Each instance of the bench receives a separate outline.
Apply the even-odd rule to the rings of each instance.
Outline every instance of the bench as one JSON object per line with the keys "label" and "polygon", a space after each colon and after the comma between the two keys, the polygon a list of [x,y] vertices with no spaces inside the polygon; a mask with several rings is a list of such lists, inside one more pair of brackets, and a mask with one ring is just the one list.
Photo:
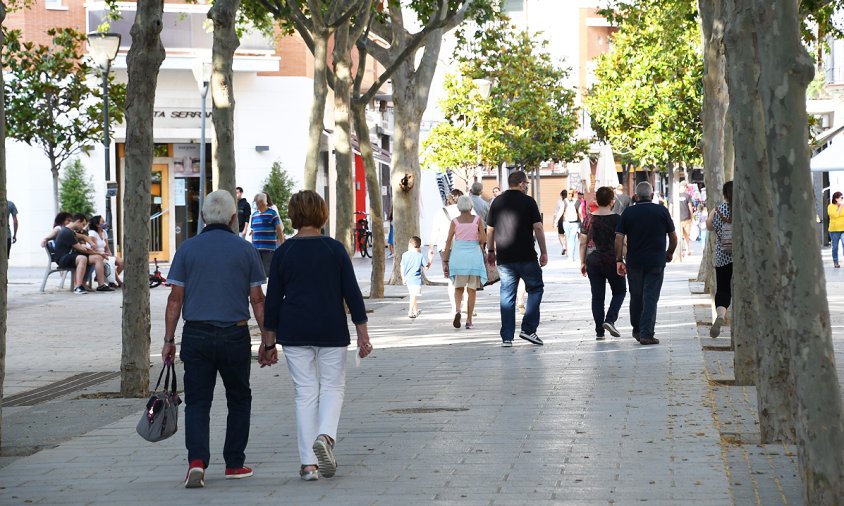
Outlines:
{"label": "bench", "polygon": [[[51,240],[46,243],[44,248],[48,256],[48,262],[40,290],[41,293],[45,292],[46,283],[50,275],[54,273],[61,273],[61,278],[60,289],[63,289],[65,284],[66,279],[69,272],[72,278],[75,268],[73,267],[61,267],[56,263],[55,254],[55,241]],[[70,289],[73,290],[73,281],[70,284]]]}

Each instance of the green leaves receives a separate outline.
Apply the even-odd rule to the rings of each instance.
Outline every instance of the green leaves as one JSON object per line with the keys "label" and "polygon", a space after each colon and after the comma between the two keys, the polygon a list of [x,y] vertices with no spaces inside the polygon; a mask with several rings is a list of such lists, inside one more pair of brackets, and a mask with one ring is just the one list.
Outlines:
{"label": "green leaves", "polygon": [[[3,53],[3,66],[8,69],[8,77],[5,81],[7,136],[41,148],[57,170],[73,155],[90,150],[94,144],[101,140],[103,131],[103,101],[101,80],[82,53],[81,48],[85,35],[68,28],[52,28],[47,32],[52,38],[52,46],[40,45],[22,41],[20,31],[12,30],[5,34],[6,49]],[[126,86],[113,81],[113,77],[109,75],[109,99],[112,125],[122,121]]]}
{"label": "green leaves", "polygon": [[66,168],[60,182],[60,191],[59,195],[60,209],[67,212],[73,213],[82,213],[89,217],[95,212],[93,184],[84,167],[78,158],[72,161]]}
{"label": "green leaves", "polygon": [[293,234],[293,230],[288,213],[288,207],[289,201],[296,184],[279,162],[274,162],[269,175],[265,180],[262,189],[262,191],[268,194],[278,209],[284,233],[287,234]]}
{"label": "green leaves", "polygon": [[633,4],[617,2],[612,5],[612,12],[605,12],[621,27],[613,38],[611,51],[598,58],[595,74],[596,83],[589,92],[585,105],[592,118],[593,128],[617,150],[641,164],[662,166],[670,161],[684,161],[694,163],[700,160],[700,148],[703,68],[695,3],[688,0],[642,0]]}

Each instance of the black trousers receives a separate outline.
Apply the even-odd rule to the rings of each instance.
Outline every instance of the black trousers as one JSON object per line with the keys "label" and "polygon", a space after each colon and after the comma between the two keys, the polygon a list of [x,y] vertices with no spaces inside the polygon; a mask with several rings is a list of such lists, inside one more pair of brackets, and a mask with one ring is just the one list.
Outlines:
{"label": "black trousers", "polygon": [[733,264],[731,263],[721,267],[715,267],[716,271],[716,286],[715,303],[716,307],[722,307],[729,308],[731,301],[731,281],[733,269]]}

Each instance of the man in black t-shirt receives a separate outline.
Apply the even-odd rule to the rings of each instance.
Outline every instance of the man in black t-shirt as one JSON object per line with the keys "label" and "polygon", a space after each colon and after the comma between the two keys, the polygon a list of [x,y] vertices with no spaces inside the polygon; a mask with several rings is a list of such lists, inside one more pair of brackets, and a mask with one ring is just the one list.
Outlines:
{"label": "man in black t-shirt", "polygon": [[[671,259],[677,244],[677,237],[672,219],[667,209],[663,206],[653,203],[653,187],[648,182],[641,182],[636,187],[637,204],[624,211],[620,218],[616,231],[615,249],[617,274],[627,276],[630,296],[630,319],[633,330],[633,337],[643,345],[659,344],[659,340],[654,337],[654,330],[657,307],[663,279],[666,262]],[[627,249],[626,262],[624,256],[624,248],[625,236],[627,240]],[[669,240],[666,252],[666,236]]]}
{"label": "man in black t-shirt", "polygon": [[243,189],[240,187],[236,187],[237,213],[238,219],[239,235],[244,236],[246,225],[250,220],[252,212],[251,207],[246,198],[243,198]]}
{"label": "man in black t-shirt", "polygon": [[[497,263],[501,281],[500,294],[502,347],[510,347],[514,338],[515,328],[516,293],[520,279],[524,281],[528,297],[519,337],[537,345],[544,344],[536,333],[540,318],[540,305],[544,289],[541,267],[546,266],[548,258],[541,215],[534,199],[525,194],[529,184],[524,171],[514,171],[508,178],[509,189],[495,198],[489,210],[487,233],[487,263],[492,264]],[[540,253],[538,261],[534,243],[534,236],[539,244]]]}

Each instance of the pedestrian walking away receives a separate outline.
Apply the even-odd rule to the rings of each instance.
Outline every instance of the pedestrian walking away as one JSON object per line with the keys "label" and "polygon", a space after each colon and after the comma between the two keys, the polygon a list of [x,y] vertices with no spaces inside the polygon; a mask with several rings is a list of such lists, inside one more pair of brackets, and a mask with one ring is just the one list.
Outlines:
{"label": "pedestrian walking away", "polygon": [[18,210],[13,201],[7,200],[6,205],[6,216],[11,218],[7,223],[7,258],[9,257],[12,244],[16,243],[19,225],[18,214]]}
{"label": "pedestrian walking away", "polygon": [[259,253],[265,270],[265,274],[268,274],[274,251],[279,246],[284,243],[284,236],[279,215],[275,210],[269,207],[268,201],[268,197],[266,193],[258,193],[255,197],[255,201],[257,209],[252,215],[250,224],[253,244]]}
{"label": "pedestrian walking away", "polygon": [[578,235],[581,223],[581,203],[577,198],[577,190],[571,189],[567,191],[567,196],[562,202],[562,207],[560,214],[563,227],[563,233],[567,240],[567,245],[562,249],[569,254],[572,261],[575,261],[578,257],[577,253],[578,249],[579,239]]}
{"label": "pedestrian walking away", "polygon": [[558,239],[562,249],[561,252],[561,256],[565,256],[567,253],[567,244],[565,223],[563,217],[564,211],[568,197],[568,191],[564,188],[560,193],[560,198],[556,205],[554,217],[554,221],[558,234]]}
{"label": "pedestrian walking away", "polygon": [[[225,388],[228,412],[223,453],[226,479],[238,479],[252,476],[253,470],[245,465],[245,450],[249,439],[252,395],[250,386],[251,340],[248,324],[250,302],[264,342],[270,342],[264,327],[264,296],[261,286],[265,282],[264,271],[257,250],[233,232],[238,220],[236,205],[231,193],[225,190],[218,190],[206,195],[201,213],[205,227],[199,235],[184,242],[176,252],[168,276],[168,283],[172,285],[166,308],[164,344],[161,353],[163,360],[173,360],[176,354],[175,331],[180,315],[184,318],[180,356],[184,365],[185,443],[188,453],[189,469],[184,483],[186,488],[204,488],[206,470],[210,461],[210,412],[217,376],[221,377]],[[277,359],[274,343],[271,349],[263,352],[262,361]]]}
{"label": "pedestrian walking away", "polygon": [[838,253],[839,243],[842,243],[842,237],[844,237],[844,194],[841,192],[834,192],[832,200],[828,207],[829,224],[828,231],[831,239],[832,257],[833,263],[835,268],[840,268]]}
{"label": "pedestrian walking away", "polygon": [[443,263],[444,274],[449,277],[455,288],[455,305],[456,309],[453,321],[454,328],[461,328],[461,307],[464,289],[467,294],[467,306],[466,329],[473,329],[473,316],[476,298],[476,291],[484,286],[487,280],[487,274],[483,252],[483,248],[486,243],[486,235],[480,216],[473,216],[471,212],[473,208],[472,200],[466,196],[461,196],[458,200],[457,205],[460,215],[452,221],[449,231]]}
{"label": "pedestrian walking away", "polygon": [[[717,239],[714,260],[714,264],[716,272],[716,292],[715,297],[716,317],[710,330],[710,337],[717,338],[720,334],[721,328],[724,324],[727,309],[731,302],[731,281],[733,269],[732,248],[732,210],[731,206],[733,182],[730,181],[724,184],[722,193],[726,202],[721,203],[709,216],[707,222],[707,228],[714,231]],[[837,251],[833,251],[834,255],[837,256]]]}
{"label": "pedestrian walking away", "polygon": [[[430,235],[431,241],[429,248],[429,257],[433,257],[436,248],[439,253],[441,261],[444,259],[444,254],[449,230],[451,225],[451,221],[460,214],[456,204],[459,197],[463,195],[462,191],[455,189],[450,192],[446,198],[445,205],[440,212],[434,213]],[[448,287],[448,294],[450,302],[450,314],[452,315],[456,312],[454,296],[454,287],[450,278],[446,276]]]}
{"label": "pedestrian walking away", "polygon": [[[672,257],[677,245],[677,236],[671,216],[665,207],[653,202],[654,195],[653,188],[648,182],[640,182],[636,188],[636,204],[624,211],[618,223],[615,240],[616,270],[619,275],[627,276],[630,296],[630,319],[633,330],[633,337],[643,345],[659,344],[659,340],[654,336],[657,308],[663,281],[665,265]],[[668,237],[668,246],[666,251],[666,237]]]}
{"label": "pedestrian walking away", "polygon": [[691,255],[691,239],[692,217],[694,212],[690,196],[688,192],[688,184],[684,182],[680,184],[680,192],[678,196],[680,225],[681,229],[682,237],[681,257]]}
{"label": "pedestrian walking away", "polygon": [[345,390],[346,360],[350,337],[345,307],[347,306],[357,333],[358,357],[366,357],[372,350],[367,328],[366,309],[350,258],[341,242],[322,235],[320,231],[328,219],[329,212],[325,201],[314,191],[300,191],[291,197],[288,207],[289,218],[298,233],[279,248],[273,258],[268,282],[265,323],[269,340],[258,354],[262,365],[271,365],[277,358],[269,344],[281,344],[295,391],[297,435],[300,462],[299,475],[305,482],[334,476],[337,466],[334,450]]}
{"label": "pedestrian walking away", "polygon": [[632,201],[630,197],[626,194],[623,185],[620,184],[616,186],[615,193],[615,199],[612,210],[614,214],[622,215],[623,211],[632,205]]}
{"label": "pedestrian walking away", "polygon": [[[595,325],[597,340],[603,340],[607,331],[614,337],[621,337],[615,325],[622,304],[626,294],[626,288],[624,278],[618,274],[615,262],[615,232],[621,217],[613,212],[613,190],[609,187],[600,187],[596,193],[598,209],[592,213],[581,234],[580,250],[581,264],[581,273],[589,278],[592,297],[592,312]],[[605,296],[607,283],[612,293],[609,309],[605,312]]]}
{"label": "pedestrian walking away", "polygon": [[[540,306],[544,290],[541,268],[545,266],[548,260],[542,218],[535,200],[526,194],[529,183],[524,171],[513,171],[508,178],[509,188],[495,199],[490,209],[487,231],[487,263],[497,263],[501,281],[500,294],[500,305],[502,346],[512,346],[515,330],[516,293],[519,280],[524,280],[527,293],[526,311],[522,320],[519,337],[537,345],[544,344],[536,333],[540,320]],[[534,237],[539,246],[540,253],[537,260]]]}
{"label": "pedestrian walking away", "polygon": [[246,198],[243,197],[243,188],[238,186],[236,189],[236,197],[238,216],[238,224],[239,236],[246,238],[247,226],[251,218],[252,210],[250,205]]}
{"label": "pedestrian walking away", "polygon": [[418,305],[418,299],[421,294],[423,283],[423,271],[431,267],[431,259],[424,256],[421,252],[421,239],[417,236],[413,236],[409,239],[407,251],[402,255],[401,262],[401,275],[403,284],[407,286],[409,298],[408,317],[412,319],[417,318],[420,312]]}
{"label": "pedestrian walking away", "polygon": [[490,206],[490,204],[483,199],[481,195],[483,190],[483,184],[479,182],[474,182],[470,188],[470,196],[472,207],[476,215],[482,219],[484,224],[486,223]]}

